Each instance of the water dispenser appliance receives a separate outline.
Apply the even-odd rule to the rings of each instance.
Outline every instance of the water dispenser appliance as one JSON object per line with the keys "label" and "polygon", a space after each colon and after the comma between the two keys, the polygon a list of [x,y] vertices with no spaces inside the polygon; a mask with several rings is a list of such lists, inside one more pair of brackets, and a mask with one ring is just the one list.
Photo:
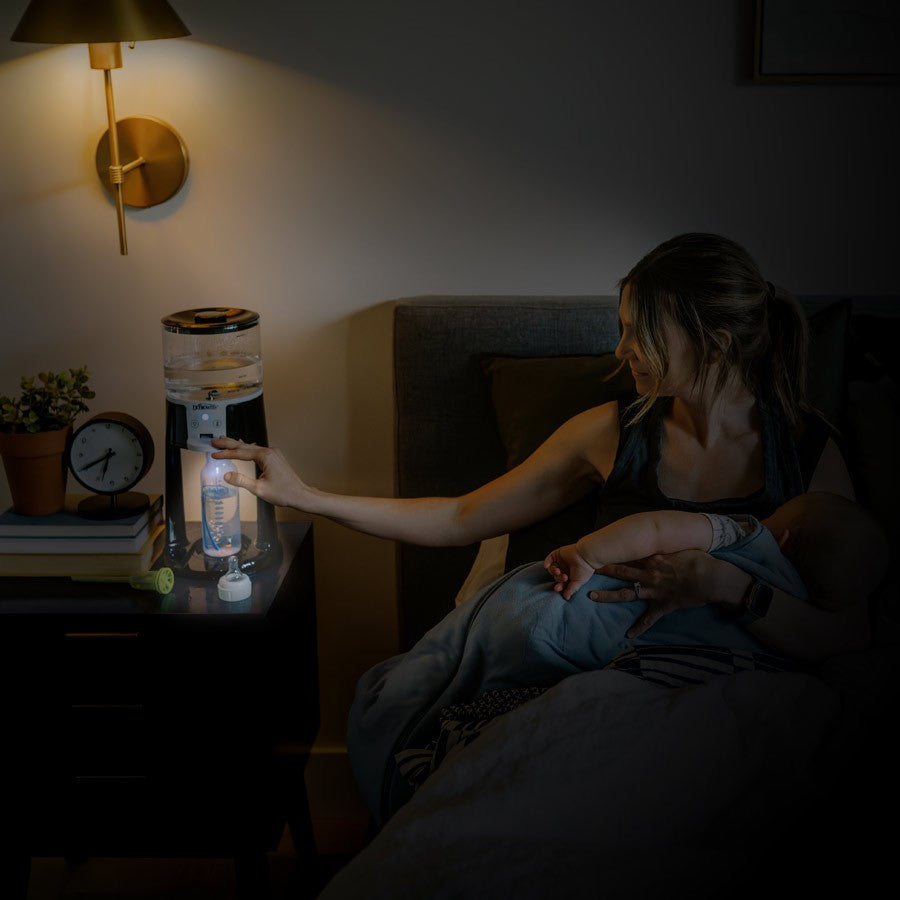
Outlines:
{"label": "water dispenser appliance", "polygon": [[[180,311],[162,318],[165,392],[166,398],[165,497],[167,528],[165,563],[182,574],[207,573],[218,577],[229,570],[229,557],[237,556],[241,572],[249,574],[280,559],[274,506],[256,497],[256,539],[248,538],[240,524],[240,492],[246,502],[250,495],[227,484],[222,475],[235,464],[212,458],[212,438],[223,434],[249,443],[268,444],[263,399],[259,315],[254,311],[237,308],[215,307]],[[201,535],[189,537],[185,516],[185,491],[193,491],[201,503]],[[205,455],[205,463],[196,483],[186,484],[183,475],[183,450]]]}

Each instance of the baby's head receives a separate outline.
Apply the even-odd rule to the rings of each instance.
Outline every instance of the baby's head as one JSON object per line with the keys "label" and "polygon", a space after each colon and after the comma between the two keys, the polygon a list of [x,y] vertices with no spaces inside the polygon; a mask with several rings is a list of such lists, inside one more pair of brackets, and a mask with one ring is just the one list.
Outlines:
{"label": "baby's head", "polygon": [[869,595],[883,579],[887,567],[888,547],[884,531],[872,515],[861,505],[842,496],[827,492],[815,491],[796,496],[778,508],[763,523],[781,543],[782,551],[796,567],[807,589],[811,602],[822,608],[833,610],[850,604]]}

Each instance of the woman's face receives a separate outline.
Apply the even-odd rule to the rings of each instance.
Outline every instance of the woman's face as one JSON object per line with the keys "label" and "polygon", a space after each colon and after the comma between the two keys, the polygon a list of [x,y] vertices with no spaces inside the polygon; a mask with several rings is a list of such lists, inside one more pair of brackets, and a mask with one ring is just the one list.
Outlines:
{"label": "woman's face", "polygon": [[[660,396],[688,396],[693,388],[696,372],[696,357],[684,332],[669,319],[664,324],[663,335],[669,359],[668,370],[659,388]],[[627,362],[635,382],[635,389],[640,396],[648,393],[655,384],[646,356],[635,338],[632,314],[630,285],[623,288],[619,309],[621,336],[615,351],[616,358]]]}

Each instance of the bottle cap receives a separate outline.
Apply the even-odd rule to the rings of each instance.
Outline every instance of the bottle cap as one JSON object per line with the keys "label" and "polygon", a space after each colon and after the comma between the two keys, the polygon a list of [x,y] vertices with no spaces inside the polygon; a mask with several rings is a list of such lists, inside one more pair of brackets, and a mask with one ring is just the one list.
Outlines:
{"label": "bottle cap", "polygon": [[249,598],[252,592],[252,586],[249,576],[239,570],[238,560],[236,553],[229,558],[229,571],[218,580],[218,595],[221,600],[230,602],[243,600]]}
{"label": "bottle cap", "polygon": [[163,595],[169,594],[174,586],[174,574],[172,569],[168,567],[161,568],[145,572],[136,573],[128,578],[131,587],[139,589],[154,590]]}

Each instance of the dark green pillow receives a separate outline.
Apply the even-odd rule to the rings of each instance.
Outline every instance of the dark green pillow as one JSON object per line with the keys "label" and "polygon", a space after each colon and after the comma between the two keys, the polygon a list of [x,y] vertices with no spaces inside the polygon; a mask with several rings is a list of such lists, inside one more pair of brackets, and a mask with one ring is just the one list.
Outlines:
{"label": "dark green pillow", "polygon": [[843,416],[846,400],[845,362],[847,353],[851,304],[849,300],[840,300],[808,316],[809,346],[807,373],[807,395],[811,404],[822,413],[831,424],[839,429],[843,427]]}
{"label": "dark green pillow", "polygon": [[[520,463],[565,421],[582,411],[609,401],[633,396],[634,382],[627,367],[613,375],[619,363],[612,353],[595,356],[573,356],[529,358],[491,357],[483,361],[483,369],[490,381],[492,402],[498,427],[507,455],[509,469]],[[510,534],[505,566],[506,572],[523,563],[541,560],[556,547],[573,542],[594,528],[597,501],[595,496],[588,496],[542,521]]]}
{"label": "dark green pillow", "polygon": [[634,383],[627,366],[613,376],[619,362],[612,353],[596,356],[570,356],[527,358],[496,356],[482,360],[483,369],[490,382],[491,398],[500,435],[507,453],[507,462],[509,469],[519,464],[562,424],[573,416],[587,409],[632,393]]}

